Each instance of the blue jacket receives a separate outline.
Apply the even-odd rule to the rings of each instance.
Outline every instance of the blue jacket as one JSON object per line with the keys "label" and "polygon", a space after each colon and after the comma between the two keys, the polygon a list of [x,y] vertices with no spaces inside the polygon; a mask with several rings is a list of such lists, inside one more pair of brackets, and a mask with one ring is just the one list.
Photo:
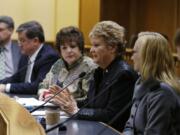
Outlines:
{"label": "blue jacket", "polygon": [[28,57],[23,55],[20,60],[17,73],[10,77],[0,81],[0,83],[6,84],[9,83],[11,84],[10,93],[19,94],[37,94],[38,86],[40,82],[44,79],[46,74],[50,69],[53,64],[59,59],[59,56],[57,52],[51,47],[47,45],[43,45],[43,46],[39,52],[34,63],[34,65],[31,77],[31,83],[25,82],[26,71],[28,66]]}

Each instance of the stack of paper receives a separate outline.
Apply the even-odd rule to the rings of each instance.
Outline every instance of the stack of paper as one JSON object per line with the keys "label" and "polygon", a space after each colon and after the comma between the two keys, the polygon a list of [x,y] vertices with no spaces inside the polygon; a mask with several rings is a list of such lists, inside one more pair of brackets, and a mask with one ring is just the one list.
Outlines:
{"label": "stack of paper", "polygon": [[[16,101],[22,105],[26,107],[30,107],[28,106],[34,107],[42,105],[44,102],[45,101],[40,101],[35,98],[17,98]],[[48,103],[44,106],[55,106],[55,105],[51,103]]]}

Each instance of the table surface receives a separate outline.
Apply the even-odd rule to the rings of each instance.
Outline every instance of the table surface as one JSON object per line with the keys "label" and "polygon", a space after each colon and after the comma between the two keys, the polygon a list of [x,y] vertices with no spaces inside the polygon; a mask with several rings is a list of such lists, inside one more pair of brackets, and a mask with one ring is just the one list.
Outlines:
{"label": "table surface", "polygon": [[[119,132],[111,127],[103,123],[95,121],[78,120],[71,120],[66,123],[65,122],[66,129],[65,131],[61,131],[60,130],[59,135],[120,135],[120,132]],[[37,98],[37,96],[35,95],[31,96],[23,95],[19,95],[9,94],[10,97],[14,97],[14,96],[26,98],[30,97],[34,97]],[[60,116],[62,121],[61,120],[61,122],[65,120],[67,119],[67,117],[63,120],[62,120],[62,116],[65,116],[63,115]]]}
{"label": "table surface", "polygon": [[120,131],[119,133],[118,131],[103,123],[94,121],[77,120],[72,120],[68,122],[67,121],[66,128],[67,128],[66,131],[61,131],[60,130],[59,135],[120,135]]}

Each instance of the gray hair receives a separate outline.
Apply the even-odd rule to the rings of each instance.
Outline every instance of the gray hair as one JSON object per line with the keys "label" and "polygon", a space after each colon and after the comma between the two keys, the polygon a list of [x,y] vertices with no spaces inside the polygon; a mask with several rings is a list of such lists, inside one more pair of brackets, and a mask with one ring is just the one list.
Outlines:
{"label": "gray hair", "polygon": [[14,23],[13,19],[9,16],[0,16],[0,23],[4,23],[7,24],[8,28],[10,28],[14,29]]}

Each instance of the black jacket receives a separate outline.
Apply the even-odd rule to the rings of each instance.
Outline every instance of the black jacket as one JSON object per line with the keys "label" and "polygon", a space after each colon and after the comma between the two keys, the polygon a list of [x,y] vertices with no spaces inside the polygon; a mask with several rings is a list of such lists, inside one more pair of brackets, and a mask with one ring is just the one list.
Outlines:
{"label": "black jacket", "polygon": [[[78,106],[81,107],[85,105],[87,106],[85,107],[79,111],[78,116],[79,119],[92,120],[97,121],[101,121],[107,123],[113,119],[118,113],[121,113],[121,110],[131,101],[133,93],[134,85],[137,78],[137,73],[132,70],[130,66],[120,59],[117,58],[110,64],[106,70],[102,70],[101,68],[97,68],[95,71],[93,80],[91,81],[90,88],[88,92],[88,95],[86,100],[79,102],[78,101]],[[130,110],[130,106],[110,125],[114,127],[114,128],[122,130],[129,116]]]}

